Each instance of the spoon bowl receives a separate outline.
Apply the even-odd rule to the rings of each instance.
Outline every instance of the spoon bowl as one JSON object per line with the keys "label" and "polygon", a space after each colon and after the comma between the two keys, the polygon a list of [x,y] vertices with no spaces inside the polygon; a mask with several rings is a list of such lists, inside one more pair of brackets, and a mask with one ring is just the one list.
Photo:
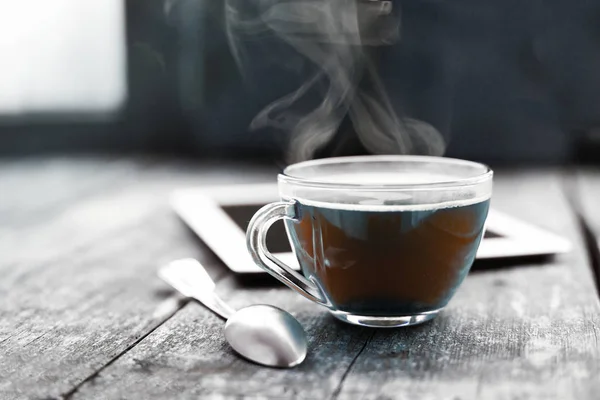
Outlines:
{"label": "spoon bowl", "polygon": [[239,310],[227,320],[225,327],[225,337],[233,349],[247,359],[266,365],[280,367],[293,367],[299,364],[305,359],[307,352],[307,346],[306,333],[298,321],[287,312],[276,307],[268,305],[253,305]]}

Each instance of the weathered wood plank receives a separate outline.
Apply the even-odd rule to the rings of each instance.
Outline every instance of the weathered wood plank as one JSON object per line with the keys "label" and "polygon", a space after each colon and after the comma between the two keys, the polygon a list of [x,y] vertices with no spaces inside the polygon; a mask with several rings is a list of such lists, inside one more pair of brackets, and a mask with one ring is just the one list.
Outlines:
{"label": "weathered wood plank", "polygon": [[[39,262],[72,251],[79,246],[127,223],[134,223],[137,219],[144,218],[157,203],[165,204],[169,193],[173,188],[240,180],[263,180],[272,175],[272,169],[245,165],[234,165],[162,162],[154,164],[150,161],[87,159],[80,160],[60,159],[5,162],[0,163],[0,252],[2,264]],[[105,215],[115,208],[122,212],[116,219]],[[240,175],[240,171],[246,172],[245,176]],[[62,234],[64,238],[56,237]]]}
{"label": "weathered wood plank", "polygon": [[0,290],[3,300],[0,306],[0,399],[56,396],[68,391],[165,320],[180,306],[172,299],[165,299],[162,286],[154,277],[154,271],[159,264],[173,258],[192,254],[207,259],[169,213],[156,211],[152,222],[126,229],[104,238],[98,243],[44,263],[4,272]]}
{"label": "weathered wood plank", "polygon": [[72,201],[88,196],[93,196],[115,184],[127,184],[127,178],[135,179],[136,164],[126,160],[96,159],[83,159],[75,161],[67,159],[55,158],[51,159],[28,159],[16,161],[0,161],[0,219],[2,223],[2,229],[13,229],[31,224],[38,225],[46,215],[59,211]]}
{"label": "weathered wood plank", "polygon": [[[33,161],[35,168],[22,161],[11,163],[4,162],[0,168],[0,183],[10,185],[10,200],[2,196],[3,210],[9,214],[16,210],[24,215],[29,211],[42,213],[44,217],[20,226],[21,218],[12,219],[18,226],[5,232],[2,241],[12,234],[10,244],[1,244],[0,256],[0,399],[10,399],[53,397],[69,392],[157,327],[182,305],[177,298],[165,297],[163,285],[155,275],[157,266],[176,257],[198,257],[213,265],[213,277],[219,279],[224,270],[211,253],[199,243],[170,210],[167,201],[169,192],[175,187],[246,179],[265,180],[264,168],[244,167],[245,176],[235,173],[242,168],[205,165],[158,164],[130,161],[107,165],[105,171],[101,160],[89,169],[79,161],[61,161],[59,166],[48,168],[44,162]],[[49,206],[43,193],[37,195],[29,185],[44,184],[46,177],[40,167],[56,179],[46,190],[56,189],[53,205]],[[97,169],[103,177],[96,180],[92,169]],[[88,173],[70,172],[79,169]]]}
{"label": "weathered wood plank", "polygon": [[310,353],[307,359],[300,367],[290,370],[279,370],[259,367],[239,359],[229,348],[224,340],[222,333],[224,322],[195,303],[191,303],[133,349],[100,374],[98,378],[83,387],[75,394],[74,398],[140,398],[151,399],[174,398],[209,398],[213,396],[272,398],[303,398],[312,399],[325,398],[335,390],[344,373],[371,333],[368,329],[342,325],[321,309],[288,290],[277,287],[258,287],[240,292],[239,283],[230,278],[219,286],[218,290],[234,307],[240,307],[258,302],[277,305],[292,311],[304,326],[310,338]]}
{"label": "weathered wood plank", "polygon": [[236,358],[226,345],[222,336],[222,321],[195,303],[191,303],[99,374],[97,378],[79,388],[75,398],[250,398],[297,398],[384,399],[391,398],[502,399],[525,398],[563,399],[596,398],[600,384],[597,378],[600,368],[600,330],[599,307],[582,241],[572,214],[562,195],[559,176],[555,173],[531,172],[498,174],[493,206],[569,237],[574,243],[574,251],[545,264],[523,265],[509,269],[473,272],[446,311],[431,323],[410,329],[374,330],[347,326],[337,322],[324,311],[284,288],[266,285],[252,287],[247,283],[230,277],[217,288],[236,308],[258,302],[282,306],[297,316],[308,331],[310,338],[310,353],[305,363],[293,370],[273,370],[256,366]]}

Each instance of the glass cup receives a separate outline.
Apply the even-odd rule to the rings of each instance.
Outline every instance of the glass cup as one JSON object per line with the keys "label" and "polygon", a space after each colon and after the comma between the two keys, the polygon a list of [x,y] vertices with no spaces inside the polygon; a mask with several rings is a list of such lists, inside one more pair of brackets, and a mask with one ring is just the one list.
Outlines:
{"label": "glass cup", "polygon": [[[417,324],[433,318],[445,307],[469,271],[483,235],[492,189],[493,172],[483,164],[450,158],[419,156],[361,156],[322,159],[290,165],[277,177],[281,201],[266,205],[253,216],[247,231],[247,247],[257,265],[306,298],[327,308],[337,318],[353,324],[376,327],[393,327]],[[283,218],[292,248],[302,270],[301,274],[274,257],[266,247],[266,234],[270,225]]]}

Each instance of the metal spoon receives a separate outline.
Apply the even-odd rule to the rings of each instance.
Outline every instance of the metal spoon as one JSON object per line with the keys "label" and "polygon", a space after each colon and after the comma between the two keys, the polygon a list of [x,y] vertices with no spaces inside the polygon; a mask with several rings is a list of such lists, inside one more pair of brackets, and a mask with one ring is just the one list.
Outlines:
{"label": "metal spoon", "polygon": [[194,298],[227,321],[225,325],[225,336],[227,341],[236,352],[250,361],[267,366],[284,368],[296,366],[304,360],[307,353],[307,343],[306,334],[299,322],[291,315],[285,311],[271,305],[252,305],[236,311],[218,297],[214,291],[215,284],[201,264],[195,259],[182,259],[174,261],[163,267],[158,272],[159,277],[187,297]]}

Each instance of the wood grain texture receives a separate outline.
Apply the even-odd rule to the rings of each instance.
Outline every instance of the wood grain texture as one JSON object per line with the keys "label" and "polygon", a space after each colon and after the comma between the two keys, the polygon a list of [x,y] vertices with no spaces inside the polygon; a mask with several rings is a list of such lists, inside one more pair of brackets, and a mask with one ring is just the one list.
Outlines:
{"label": "wood grain texture", "polygon": [[336,321],[326,312],[287,289],[269,286],[240,291],[239,283],[230,278],[218,286],[218,292],[235,307],[259,303],[274,304],[291,311],[301,322],[310,337],[310,353],[302,365],[289,371],[260,367],[240,359],[230,350],[223,337],[224,322],[197,304],[192,302],[133,349],[100,374],[98,378],[79,389],[74,398],[144,398],[151,399],[174,398],[208,398],[223,396],[233,398],[241,396],[252,398],[303,398],[312,399],[325,398],[334,392],[343,375],[372,332],[368,329],[346,326]]}
{"label": "wood grain texture", "polygon": [[508,269],[479,270],[471,273],[447,309],[431,323],[409,329],[377,330],[348,326],[337,322],[324,311],[285,288],[274,285],[254,285],[228,277],[218,287],[219,292],[236,307],[257,303],[267,303],[284,307],[300,319],[310,336],[310,353],[305,363],[293,370],[266,369],[238,359],[227,346],[222,335],[223,322],[197,304],[190,303],[90,381],[78,388],[73,397],[85,399],[121,398],[134,399],[171,398],[192,399],[196,398],[417,399],[518,399],[523,398],[556,399],[595,399],[600,388],[600,342],[600,311],[583,243],[573,215],[563,195],[559,174],[550,171],[497,175],[493,206],[572,239],[575,251],[540,264],[524,264]]}
{"label": "wood grain texture", "polygon": [[[0,166],[0,227],[0,399],[53,398],[68,393],[132,346],[167,319],[183,305],[178,298],[165,295],[164,286],[155,273],[158,266],[174,258],[191,256],[213,265],[212,276],[219,280],[225,271],[215,258],[179,221],[169,208],[167,201],[169,192],[177,187],[245,179],[235,166],[167,164],[125,160],[54,160],[3,162]],[[243,166],[249,179],[265,180],[265,169]]]}

